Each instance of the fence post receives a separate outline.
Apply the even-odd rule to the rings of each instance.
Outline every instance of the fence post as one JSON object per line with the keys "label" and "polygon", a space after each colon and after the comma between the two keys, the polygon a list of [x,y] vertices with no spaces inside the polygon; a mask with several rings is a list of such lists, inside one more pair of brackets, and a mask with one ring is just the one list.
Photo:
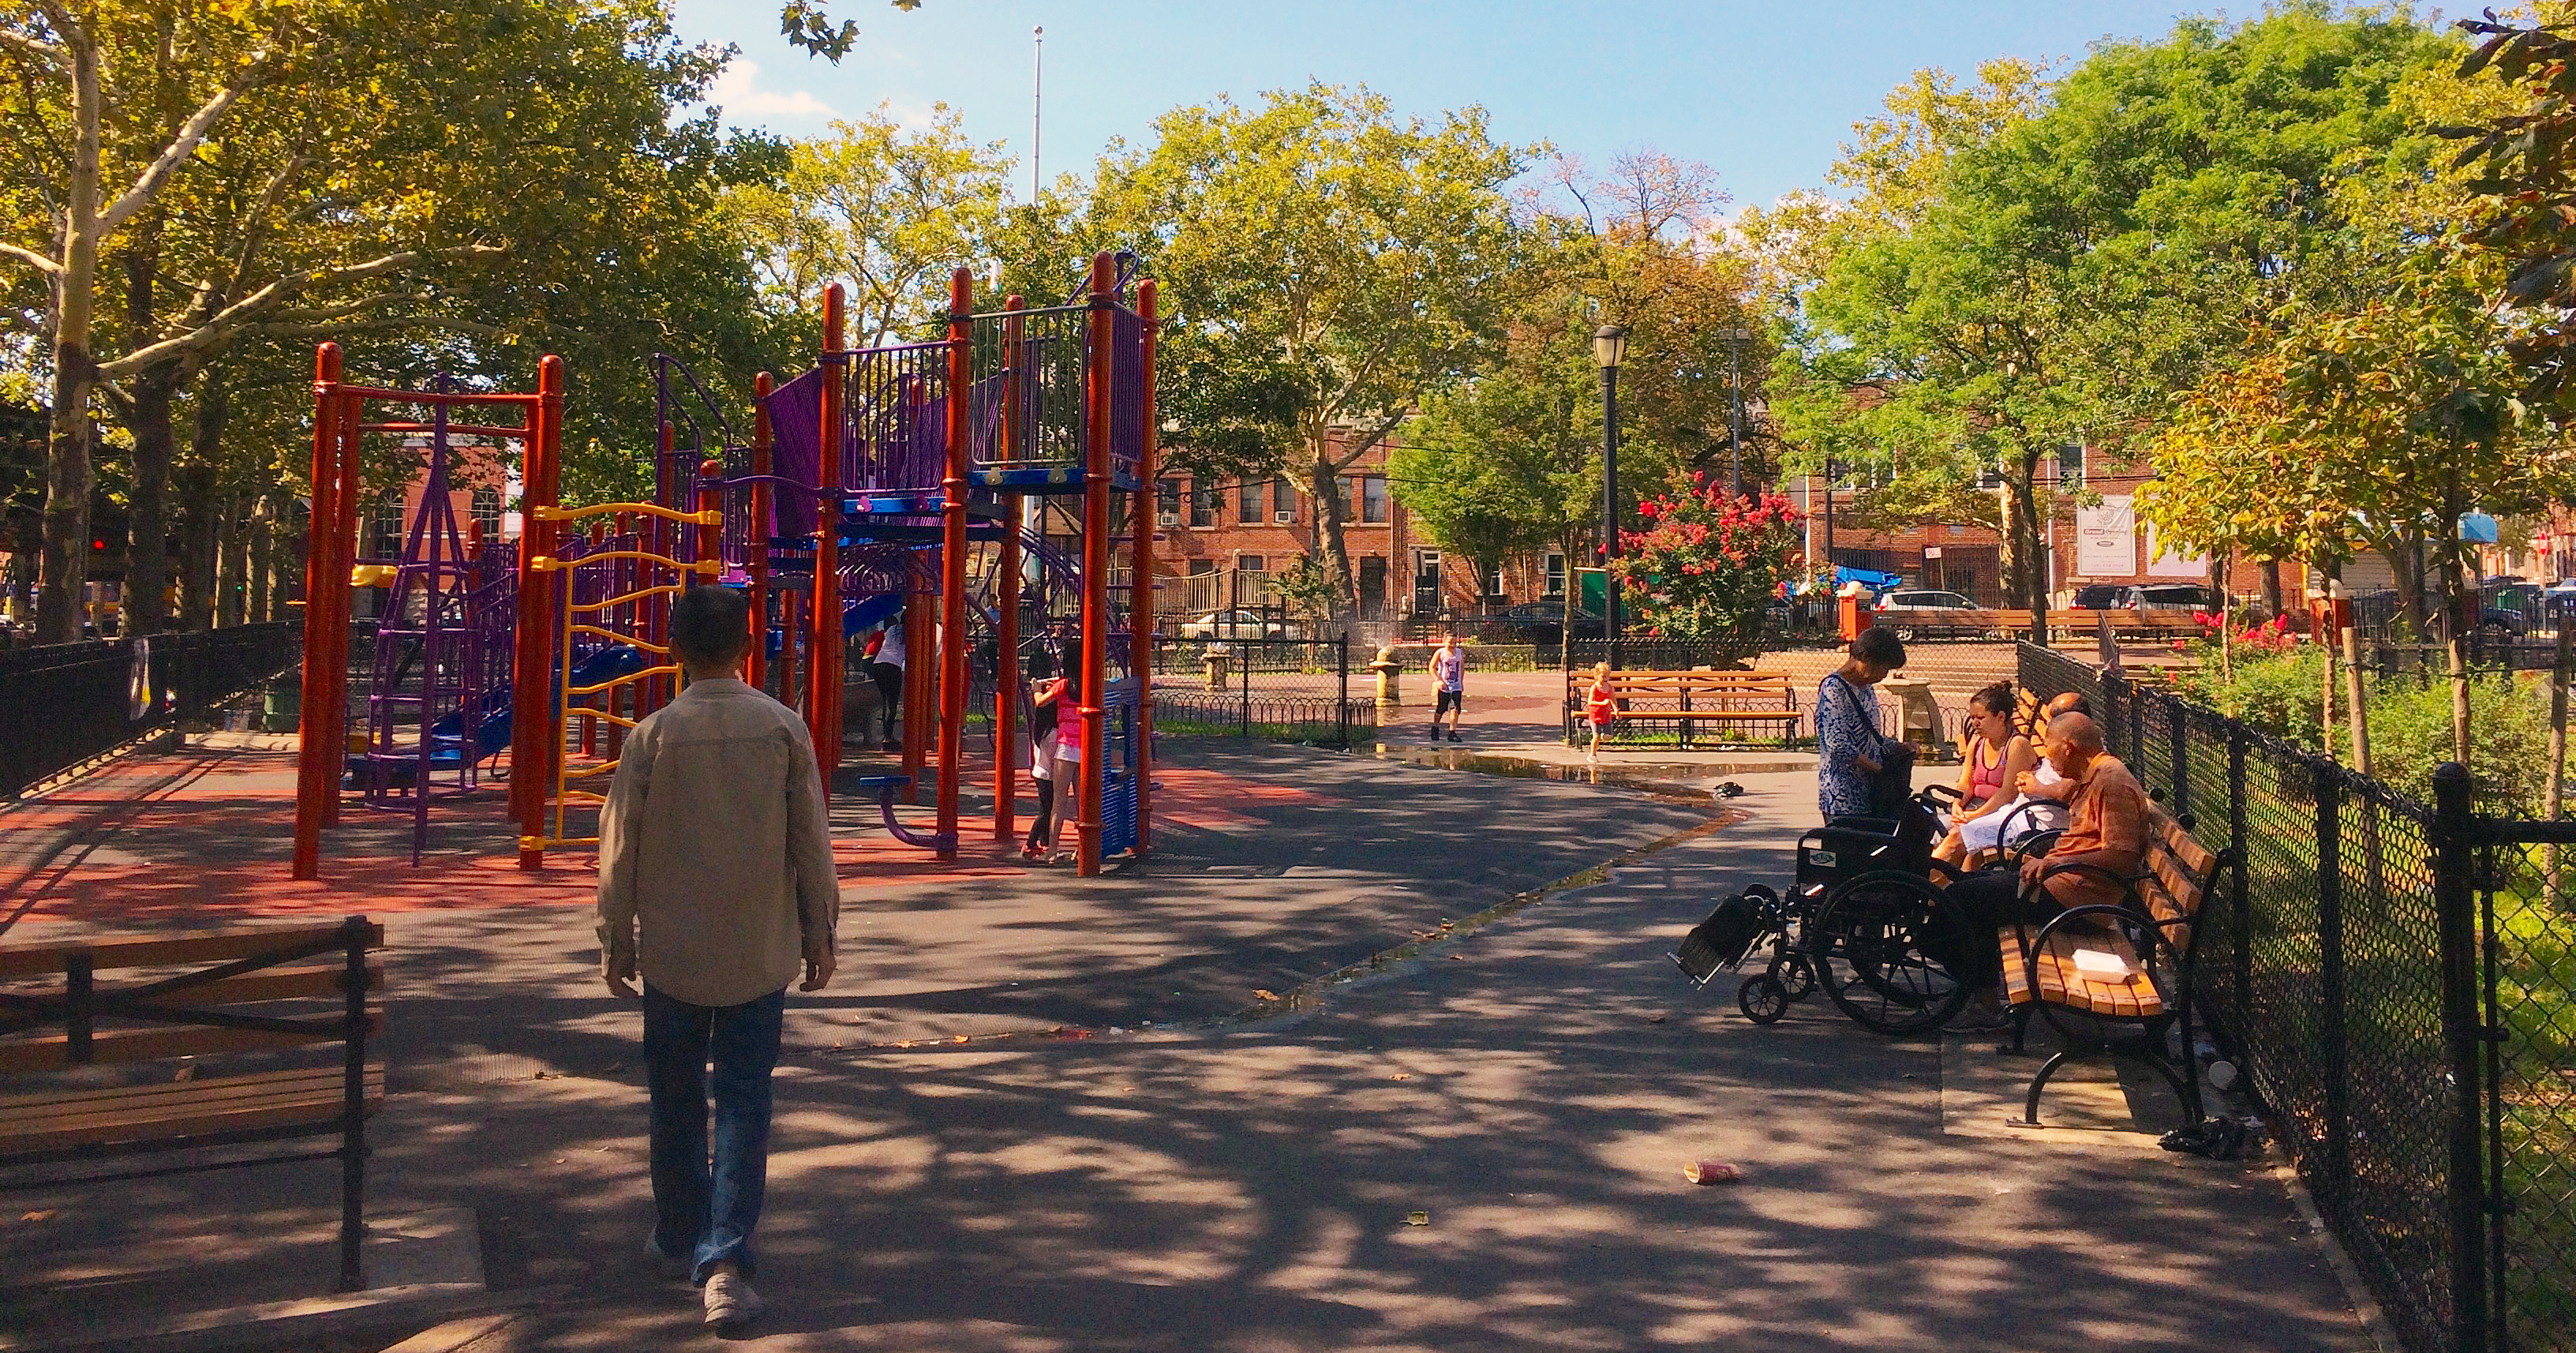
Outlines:
{"label": "fence post", "polygon": [[2188,812],[2188,742],[2185,704],[2181,699],[2168,696],[2166,702],[2171,742],[2171,813],[2178,817]]}
{"label": "fence post", "polygon": [[2230,1023],[2241,1065],[2251,1065],[2249,1056],[2252,1001],[2251,907],[2247,889],[2246,770],[2249,736],[2244,724],[2232,720],[2227,724],[2229,761],[2228,782],[2231,863],[2230,868],[2235,932],[2232,959],[2235,1000]]}
{"label": "fence post", "polygon": [[2481,1105],[2479,1048],[2484,1034],[2479,1011],[2474,819],[2469,771],[2458,763],[2446,762],[2433,771],[2434,807],[2431,839],[2438,924],[2445,1060],[2448,1163],[2446,1210],[2451,1235],[2449,1280],[2455,1321],[2450,1347],[2462,1353],[2482,1353],[2489,1347],[2485,1197],[2479,1111]]}
{"label": "fence post", "polygon": [[1267,641],[1255,640],[1242,645],[1242,656],[1238,663],[1240,683],[1239,734],[1247,740],[1251,737],[1249,716],[1251,677],[1251,668],[1256,650],[1253,646]]}
{"label": "fence post", "polygon": [[1337,646],[1337,724],[1340,748],[1347,751],[1350,746],[1350,721],[1348,692],[1349,674],[1349,636],[1346,630],[1339,638]]}
{"label": "fence post", "polygon": [[2340,805],[2343,789],[2339,768],[2320,759],[2311,765],[2316,810],[2317,856],[2317,889],[2324,1111],[2326,1156],[2324,1192],[2333,1208],[2348,1213],[2350,1201],[2349,1075],[2342,869],[2340,858]]}

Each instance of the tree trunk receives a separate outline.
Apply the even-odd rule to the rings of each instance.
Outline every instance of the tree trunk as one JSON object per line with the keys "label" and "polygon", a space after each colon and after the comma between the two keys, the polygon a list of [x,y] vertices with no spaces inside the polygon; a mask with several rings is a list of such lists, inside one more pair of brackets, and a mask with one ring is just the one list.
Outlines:
{"label": "tree trunk", "polygon": [[213,553],[214,599],[214,623],[230,627],[243,623],[247,563],[248,507],[242,495],[237,493],[224,497]]}
{"label": "tree trunk", "polygon": [[2039,643],[2047,643],[2046,616],[2049,607],[2048,574],[2034,482],[2039,456],[2034,452],[2022,455],[2018,474],[2006,474],[2007,537],[2012,591],[2032,614],[2032,639]]}
{"label": "tree trunk", "polygon": [[2465,582],[2461,569],[2463,545],[2459,539],[2457,523],[2460,512],[2445,506],[2446,529],[2440,541],[2441,629],[2452,699],[2453,759],[2472,769],[2470,691],[2466,659],[2467,634],[2464,619],[2475,614],[2464,609]]}
{"label": "tree trunk", "polygon": [[177,473],[183,504],[178,574],[181,595],[179,626],[199,630],[212,624],[216,603],[213,570],[219,521],[215,489],[216,475],[211,465],[193,459]]}
{"label": "tree trunk", "polygon": [[[1325,434],[1319,430],[1310,437],[1310,490],[1316,503],[1317,539],[1323,548],[1325,565],[1333,590],[1333,617],[1347,614],[1354,605],[1355,589],[1345,535],[1344,506]],[[1397,561],[1390,560],[1390,569]]]}
{"label": "tree trunk", "polygon": [[[172,414],[176,369],[165,365],[138,374],[132,383],[132,408],[127,425],[134,439],[130,496],[126,617],[128,632],[144,636],[168,628],[167,595],[169,580],[167,489],[175,447]],[[204,501],[196,499],[191,509],[202,510]]]}
{"label": "tree trunk", "polygon": [[88,402],[95,376],[91,347],[101,164],[100,64],[96,43],[86,33],[65,35],[71,69],[73,144],[61,208],[59,271],[51,277],[52,324],[49,446],[37,609],[38,642],[64,643],[80,639],[84,608],[92,464]]}
{"label": "tree trunk", "polygon": [[266,613],[272,621],[296,618],[298,613],[291,604],[298,594],[298,583],[305,571],[305,553],[309,531],[310,512],[289,498],[281,503],[271,528],[272,550],[272,568]]}
{"label": "tree trunk", "polygon": [[229,391],[218,373],[198,381],[190,449],[181,477],[190,511],[183,540],[182,605],[185,625],[202,629],[211,623],[215,607],[214,585],[215,525],[212,515],[223,431],[229,418]]}
{"label": "tree trunk", "polygon": [[2271,559],[2262,562],[2260,574],[2260,590],[2261,602],[2268,616],[2276,618],[2286,613],[2286,604],[2281,560]]}
{"label": "tree trunk", "polygon": [[244,623],[264,623],[271,619],[269,603],[272,572],[273,498],[263,493],[255,502],[248,531],[246,592],[244,599]]}

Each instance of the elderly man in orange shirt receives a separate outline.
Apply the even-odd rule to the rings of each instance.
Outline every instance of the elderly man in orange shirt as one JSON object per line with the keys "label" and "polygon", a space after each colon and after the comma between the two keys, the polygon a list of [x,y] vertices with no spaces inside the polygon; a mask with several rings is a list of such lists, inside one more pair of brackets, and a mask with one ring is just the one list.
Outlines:
{"label": "elderly man in orange shirt", "polygon": [[2026,860],[2018,870],[1990,869],[1962,877],[1944,889],[1944,898],[1961,926],[1937,955],[1955,978],[1976,990],[1976,1002],[1951,1023],[1952,1030],[1975,1031],[2002,1027],[1998,930],[2009,924],[2042,921],[2064,909],[2120,901],[2142,858],[2148,813],[2148,798],[2131,771],[2106,751],[2100,728],[2089,715],[2067,712],[2050,721],[2048,732],[2049,761],[2068,789],[2069,824],[2048,854]]}

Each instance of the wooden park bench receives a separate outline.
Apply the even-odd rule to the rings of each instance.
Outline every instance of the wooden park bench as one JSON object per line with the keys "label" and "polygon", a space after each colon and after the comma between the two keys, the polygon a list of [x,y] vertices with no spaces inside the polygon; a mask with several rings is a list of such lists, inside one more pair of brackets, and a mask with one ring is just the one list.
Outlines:
{"label": "wooden park bench", "polygon": [[2074,907],[2039,925],[2006,926],[1999,933],[2007,1004],[2014,1018],[2014,1051],[2021,1050],[2034,1011],[2047,1018],[2066,1043],[2035,1074],[2027,1092],[2024,1121],[2035,1126],[2043,1087],[2070,1055],[2080,1050],[2128,1051],[2140,1056],[2168,1080],[2192,1122],[2203,1117],[2195,1080],[2185,1077],[2162,1052],[2168,1031],[2178,1019],[2186,1051],[2191,1044],[2190,989],[2201,912],[2228,860],[2227,852],[2210,852],[2190,834],[2188,822],[2151,805],[2142,867],[2136,875],[2121,879],[2098,867],[2069,863],[2049,866],[2042,875],[2085,871],[2111,878],[2124,889],[2121,902]]}
{"label": "wooden park bench", "polygon": [[[1694,724],[1713,723],[1740,728],[1764,728],[1784,742],[1795,738],[1803,715],[1787,675],[1781,672],[1692,670],[1620,670],[1609,675],[1621,723],[1645,721],[1673,722],[1680,728],[1682,744],[1688,747]],[[1588,670],[1568,671],[1564,710],[1565,735],[1570,743],[1584,715],[1585,698],[1592,679]]]}
{"label": "wooden park bench", "polygon": [[[15,1092],[0,1098],[0,1189],[16,1191],[262,1164],[329,1159],[342,1162],[339,1287],[360,1290],[365,1119],[382,1108],[383,1066],[367,1060],[368,1042],[381,1028],[382,1012],[368,997],[383,986],[382,968],[367,956],[384,945],[382,928],[363,917],[331,925],[235,930],[169,938],[104,939],[0,947],[0,1088]],[[65,1175],[62,1166],[116,1158],[186,1152],[183,1163]],[[275,1068],[277,1050],[342,1044],[338,1065]],[[335,1134],[337,1147],[258,1153],[204,1152]],[[269,1063],[218,1076],[201,1076],[195,1059],[241,1054]],[[146,1079],[143,1065],[177,1059],[178,1068]],[[98,980],[107,972],[134,977],[116,986]],[[53,1083],[42,1091],[21,1088],[44,1079]]]}
{"label": "wooden park bench", "polygon": [[[1922,610],[1892,609],[1874,614],[1874,623],[1894,630],[1904,638],[1997,639],[2027,637],[2032,627],[2032,613],[2029,609],[2000,608],[1996,609]],[[2188,611],[2104,610],[2050,610],[2045,614],[2053,641],[2073,647],[2096,639],[2102,619],[2107,617],[2116,638],[2150,640],[2198,637],[2203,628]]]}

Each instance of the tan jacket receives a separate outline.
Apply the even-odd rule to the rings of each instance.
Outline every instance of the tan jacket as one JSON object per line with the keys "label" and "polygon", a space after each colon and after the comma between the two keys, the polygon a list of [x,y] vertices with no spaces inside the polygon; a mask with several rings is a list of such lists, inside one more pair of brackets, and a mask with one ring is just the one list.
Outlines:
{"label": "tan jacket", "polygon": [[834,953],[839,895],[820,780],[807,729],[789,709],[738,679],[694,681],[667,706],[643,720],[626,740],[601,817],[597,903],[603,969],[611,977],[641,976],[648,985],[683,1002],[704,1006],[733,1006],[779,991],[798,977],[803,960]]}

